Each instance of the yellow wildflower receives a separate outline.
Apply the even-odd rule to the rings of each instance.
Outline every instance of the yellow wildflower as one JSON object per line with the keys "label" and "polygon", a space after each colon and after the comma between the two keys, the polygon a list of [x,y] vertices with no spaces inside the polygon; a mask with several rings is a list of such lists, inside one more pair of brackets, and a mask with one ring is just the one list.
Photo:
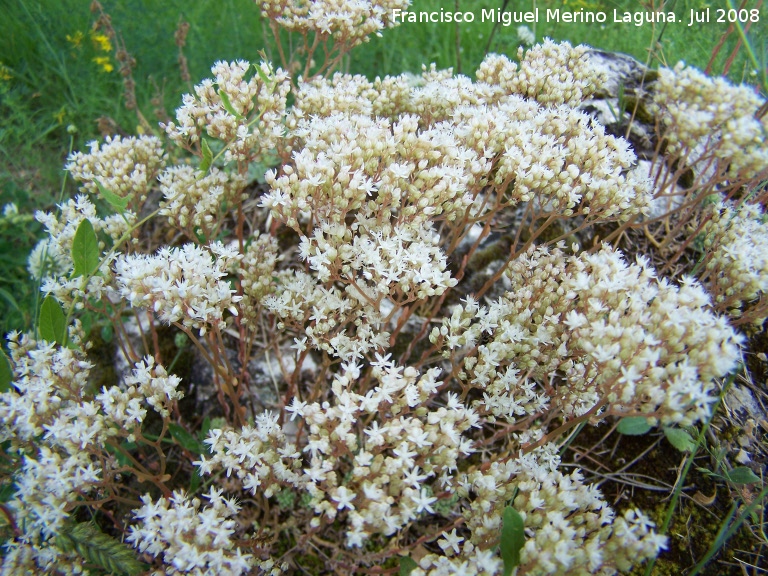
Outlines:
{"label": "yellow wildflower", "polygon": [[66,39],[73,47],[78,48],[80,47],[84,36],[83,32],[78,30],[72,35],[67,34],[65,37]]}
{"label": "yellow wildflower", "polygon": [[100,33],[96,33],[92,32],[91,37],[94,47],[98,50],[104,52],[112,52],[112,46],[110,38],[104,34]]}
{"label": "yellow wildflower", "polygon": [[67,111],[66,106],[62,106],[62,108],[56,113],[53,116],[57,121],[58,124],[63,124],[65,116],[67,115]]}
{"label": "yellow wildflower", "polygon": [[114,67],[110,60],[110,58],[105,56],[97,56],[92,59],[101,69],[102,72],[109,73],[113,71]]}
{"label": "yellow wildflower", "polygon": [[0,81],[7,81],[12,79],[12,74],[9,68],[6,66],[1,62],[0,63]]}

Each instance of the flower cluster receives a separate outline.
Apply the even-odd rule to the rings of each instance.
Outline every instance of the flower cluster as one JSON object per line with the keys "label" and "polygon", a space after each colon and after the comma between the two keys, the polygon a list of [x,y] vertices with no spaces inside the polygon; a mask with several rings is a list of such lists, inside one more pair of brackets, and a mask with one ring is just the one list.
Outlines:
{"label": "flower cluster", "polygon": [[[49,237],[40,241],[30,256],[28,265],[32,276],[43,281],[41,291],[53,294],[60,302],[69,303],[76,299],[82,300],[86,294],[91,298],[100,299],[111,277],[110,258],[104,258],[96,275],[71,277],[74,267],[72,256],[72,246],[78,228],[85,219],[89,220],[95,232],[103,235],[115,242],[125,235],[136,218],[130,211],[120,215],[112,215],[102,218],[97,215],[96,208],[86,195],[79,195],[60,206],[60,214],[38,211],[35,216],[45,227]],[[98,246],[100,255],[108,245],[101,239]]]}
{"label": "flower cluster", "polygon": [[[402,180],[387,181],[386,162],[396,162],[398,168],[415,164],[418,169],[409,171],[407,181],[423,187],[419,198],[422,205],[456,204],[455,198],[433,198],[434,191],[442,188],[427,178],[420,162],[429,155],[408,141],[418,126],[432,126],[421,133],[423,139],[439,132],[445,144],[441,152],[442,162],[425,165],[429,175],[464,172],[466,176],[455,185],[470,190],[480,183],[493,183],[499,194],[497,207],[514,206],[535,199],[540,206],[561,216],[584,215],[591,219],[625,219],[647,210],[652,194],[652,182],[645,173],[634,168],[636,158],[627,141],[608,134],[587,115],[567,106],[543,107],[518,95],[503,94],[498,88],[433,68],[424,72],[422,85],[409,87],[404,76],[371,83],[360,77],[336,75],[332,81],[317,79],[300,89],[294,111],[288,121],[295,172],[268,178],[274,193],[264,204],[293,227],[290,213],[316,211],[325,219],[331,211],[338,222],[348,210],[358,210],[369,195],[377,199],[392,186],[408,192]],[[362,175],[372,177],[373,183],[350,178],[351,189],[343,195],[336,193],[333,165],[363,167]],[[328,155],[330,142],[338,142],[336,150],[362,133],[371,134],[371,145],[355,142],[351,155]],[[391,90],[385,105],[380,102],[376,91],[385,85]],[[331,207],[318,206],[321,197],[337,195]],[[399,113],[393,121],[362,118]],[[447,162],[446,147],[464,162]],[[275,194],[274,189],[284,193],[291,189],[290,196]],[[461,204],[468,206],[469,196],[465,195]],[[343,116],[332,110],[350,110]],[[305,120],[309,116],[321,116],[325,118]],[[461,218],[461,211],[448,219]],[[347,187],[346,179],[337,183]],[[428,217],[440,216],[439,210]],[[380,156],[383,164],[373,160]],[[312,205],[306,200],[312,194]]]}
{"label": "flower cluster", "polygon": [[244,179],[236,174],[227,174],[214,167],[205,175],[200,174],[190,166],[175,166],[165,169],[158,177],[161,192],[164,196],[159,215],[166,216],[170,225],[186,232],[189,237],[194,238],[196,231],[207,238],[215,237],[215,232],[221,224],[222,217],[228,207],[232,206],[237,196],[245,185]]}
{"label": "flower cluster", "polygon": [[256,329],[255,322],[259,316],[261,306],[264,299],[275,291],[275,269],[279,261],[283,259],[279,252],[279,247],[275,238],[269,235],[261,235],[256,231],[247,244],[245,251],[239,263],[238,275],[242,292],[242,299],[239,304],[243,322]]}
{"label": "flower cluster", "polygon": [[484,104],[489,104],[503,98],[504,92],[502,88],[482,82],[473,82],[470,78],[461,75],[455,76],[451,69],[443,70],[437,70],[433,63],[429,68],[423,66],[421,82],[412,89],[407,109],[418,115],[424,125],[429,125],[444,121],[451,121],[454,110],[461,106],[480,106]]}
{"label": "flower cluster", "polygon": [[[636,264],[628,265],[620,253],[605,247],[597,253],[568,257],[560,250],[535,249],[514,261],[506,273],[511,287],[501,298],[486,308],[471,301],[443,320],[443,327],[433,329],[430,339],[447,351],[464,346],[476,351],[464,358],[463,382],[482,391],[484,399],[476,401],[476,409],[515,422],[520,415],[536,415],[545,405],[569,418],[610,408],[614,413],[638,412],[664,424],[690,425],[707,417],[715,399],[713,379],[730,373],[739,359],[738,338],[725,319],[708,312],[709,298],[701,286],[688,277],[679,288],[664,279],[658,280],[646,261],[639,257]],[[546,398],[532,389],[528,377],[545,384]]]}
{"label": "flower cluster", "polygon": [[237,250],[225,246],[218,241],[205,248],[190,243],[178,248],[163,248],[154,255],[120,255],[114,263],[116,285],[122,298],[135,307],[149,308],[155,312],[161,321],[168,323],[180,323],[190,328],[196,328],[203,336],[211,326],[216,327],[223,322],[226,309],[237,316],[237,310],[234,305],[241,299],[224,279],[230,267],[240,259]]}
{"label": "flower cluster", "polygon": [[420,75],[407,74],[377,78],[372,82],[361,76],[335,73],[330,80],[318,76],[306,82],[300,82],[295,101],[286,123],[293,129],[301,119],[310,116],[326,116],[343,111],[347,115],[358,114],[395,120],[403,114],[416,114],[422,125],[429,125],[441,120],[450,120],[453,111],[457,106],[495,101],[503,96],[503,89],[482,83],[474,83],[466,76],[454,76],[451,69],[438,70],[434,64],[424,67]]}
{"label": "flower cluster", "polygon": [[105,387],[95,399],[100,403],[103,412],[109,420],[128,434],[127,438],[129,442],[135,441],[134,429],[141,426],[147,414],[145,404],[149,405],[164,418],[169,417],[173,403],[185,395],[178,388],[181,379],[174,375],[169,376],[162,366],[156,365],[153,356],[147,356],[143,361],[136,364],[132,373],[126,378],[123,386]]}
{"label": "flower cluster", "polygon": [[544,209],[565,217],[582,214],[590,219],[628,218],[647,209],[651,197],[652,183],[646,175],[632,167],[636,159],[627,141],[607,134],[603,126],[595,123],[586,114],[567,107],[541,108],[530,101],[510,96],[500,104],[480,107],[470,106],[458,108],[453,115],[461,141],[477,153],[496,160],[489,179],[504,196],[505,205],[513,205],[534,200]]}
{"label": "flower cluster", "polygon": [[120,197],[143,202],[158,173],[165,165],[167,158],[161,140],[153,136],[127,137],[108,137],[102,145],[95,141],[89,143],[90,153],[74,152],[68,159],[67,169],[74,179],[83,183],[83,189],[98,196],[100,185]]}
{"label": "flower cluster", "polygon": [[212,488],[204,497],[211,503],[202,508],[200,498],[190,498],[182,491],[175,492],[170,498],[162,497],[153,502],[149,495],[142,496],[143,506],[133,513],[139,524],[131,526],[126,540],[140,550],[154,556],[162,556],[166,564],[165,575],[184,574],[201,575],[213,573],[237,576],[249,573],[254,561],[252,555],[243,553],[232,539],[237,523],[232,517],[238,513],[240,506],[235,500],[223,497],[220,489]]}
{"label": "flower cluster", "polygon": [[288,74],[282,70],[274,70],[269,63],[251,64],[245,61],[225,62],[221,61],[214,64],[211,71],[215,78],[205,80],[195,87],[195,95],[187,94],[183,95],[183,104],[176,112],[176,121],[163,126],[172,141],[182,146],[188,147],[200,143],[204,134],[225,143],[224,162],[248,162],[261,160],[263,156],[277,146],[284,132],[283,121],[290,84]]}
{"label": "flower cluster", "polygon": [[485,59],[477,71],[477,79],[483,82],[500,87],[508,94],[517,94],[533,99],[546,106],[566,105],[575,107],[588,98],[602,82],[602,77],[589,63],[585,55],[589,48],[583,45],[573,47],[568,42],[556,43],[548,39],[526,51],[521,46],[518,50],[519,66],[503,55],[492,54]]}
{"label": "flower cluster", "polygon": [[718,308],[736,318],[746,317],[759,327],[768,316],[765,306],[758,303],[768,292],[768,230],[765,225],[765,214],[758,204],[744,203],[737,207],[731,203],[719,202],[711,208],[711,218],[703,229],[704,238],[703,245],[709,255],[706,264],[707,284]]}
{"label": "flower cluster", "polygon": [[[307,81],[300,80],[294,104],[291,108],[287,124],[289,128],[295,129],[299,120],[311,116],[329,116],[342,110],[347,114],[359,114],[367,116],[391,116],[374,113],[374,106],[380,94],[371,82],[361,75],[351,75],[339,73],[335,73],[330,80],[320,76],[314,77]],[[397,105],[398,110],[402,107]]]}
{"label": "flower cluster", "polygon": [[255,496],[262,493],[267,497],[272,497],[281,486],[301,487],[303,483],[301,475],[297,470],[303,465],[295,445],[288,442],[284,433],[277,421],[277,415],[262,413],[256,418],[255,426],[243,426],[240,430],[226,429],[212,429],[204,443],[209,445],[210,458],[201,455],[201,460],[195,462],[201,475],[210,475],[213,470],[224,469],[229,477],[233,474],[240,481],[244,490],[248,490]]}
{"label": "flower cluster", "polygon": [[94,398],[89,391],[89,378],[92,366],[86,359],[82,348],[82,333],[74,326],[70,331],[71,348],[33,340],[27,336],[11,335],[10,344],[14,376],[12,389],[0,394],[0,439],[12,442],[20,458],[20,467],[14,477],[15,493],[6,503],[21,531],[17,538],[7,544],[7,554],[3,559],[2,574],[53,572],[57,569],[80,565],[82,561],[56,547],[54,537],[63,529],[76,505],[103,487],[106,479],[113,476],[118,464],[103,451],[105,445],[116,439],[135,440],[134,431],[139,428],[148,404],[162,415],[167,415],[170,403],[182,396],[176,388],[180,380],[167,374],[151,357],[136,365],[133,375],[126,379],[126,388],[110,387]]}
{"label": "flower cluster", "polygon": [[318,0],[311,2],[304,2],[300,0],[260,0],[262,15],[274,21],[282,27],[292,31],[303,33],[313,32],[326,37],[333,36],[336,42],[350,48],[366,41],[371,34],[378,34],[382,30],[395,26],[397,22],[393,19],[393,9],[406,10],[410,0],[396,0],[360,1],[352,2],[341,0]]}
{"label": "flower cluster", "polygon": [[[428,402],[440,388],[439,369],[431,369],[421,376],[415,368],[398,366],[387,357],[378,356],[372,364],[372,375],[376,383],[363,395],[354,391],[360,376],[360,366],[353,362],[347,363],[343,373],[332,381],[333,402],[304,402],[296,398],[288,409],[294,416],[300,416],[307,426],[308,434],[304,452],[308,453],[309,465],[304,471],[305,488],[312,497],[310,504],[317,515],[311,522],[313,526],[320,526],[323,521],[332,521],[344,513],[349,527],[346,533],[347,546],[360,547],[373,533],[392,535],[420,517],[437,513],[438,496],[452,485],[460,459],[473,453],[472,442],[464,435],[479,424],[477,413],[462,404],[455,395],[449,395],[445,406],[428,409]],[[361,430],[358,423],[378,414],[391,414],[388,418],[374,420],[370,426]],[[344,470],[344,481],[337,474],[336,469]]]}
{"label": "flower cluster", "polygon": [[265,297],[263,301],[264,308],[278,318],[278,329],[288,329],[292,333],[302,335],[295,339],[297,351],[302,352],[307,349],[308,339],[314,349],[321,350],[346,361],[360,359],[370,352],[383,349],[388,346],[389,334],[383,327],[383,317],[381,305],[370,302],[365,293],[351,285],[347,287],[346,293],[333,286],[327,287],[320,285],[314,277],[304,272],[281,271],[276,278],[280,289],[276,293]]}
{"label": "flower cluster", "polygon": [[577,106],[591,95],[603,80],[601,72],[592,66],[584,56],[588,49],[584,46],[573,47],[566,42],[560,45],[548,40],[526,52],[519,51],[520,67],[503,55],[490,54],[481,64],[477,72],[477,83],[465,76],[453,74],[451,69],[437,70],[434,64],[424,67],[419,77],[403,75],[370,81],[361,76],[335,74],[331,80],[316,77],[307,82],[300,82],[295,105],[291,111],[290,126],[309,114],[326,116],[338,111],[391,118],[404,114],[416,114],[424,125],[452,119],[452,112],[462,106],[480,106],[504,102],[510,96],[519,96],[545,107],[554,108],[565,105],[570,109]]}
{"label": "flower cluster", "polygon": [[4,552],[0,574],[10,576],[18,574],[59,574],[64,573],[77,574],[82,572],[83,559],[76,554],[63,552],[55,544],[54,536],[60,531],[69,515],[67,509],[83,495],[93,492],[100,482],[100,470],[87,453],[78,451],[66,455],[42,445],[36,455],[30,454],[25,455],[20,469],[14,477],[16,494],[5,504],[23,530],[20,537],[4,544]]}
{"label": "flower cluster", "polygon": [[[309,289],[309,277],[296,272],[294,279],[282,278],[286,289],[264,301],[266,306],[284,319],[291,317],[299,328],[306,320],[316,321],[304,331],[316,345],[328,346],[343,358],[356,357],[368,350],[374,341],[381,345],[380,327],[368,328],[381,322],[386,299],[399,305],[440,294],[457,283],[446,270],[447,264],[431,221],[435,219],[454,221],[464,216],[474,200],[465,190],[474,180],[473,170],[481,172],[482,164],[471,151],[459,146],[450,130],[437,128],[419,131],[416,117],[408,115],[395,122],[358,115],[336,114],[300,121],[292,136],[304,146],[293,154],[293,163],[284,166],[280,175],[270,172],[266,175],[271,191],[262,198],[262,205],[270,210],[272,217],[302,233],[298,251],[322,285],[299,294],[293,291]],[[356,337],[352,338],[339,332],[348,319],[356,324]],[[330,283],[336,279],[345,285],[345,297]],[[304,314],[306,304],[313,306],[311,317]],[[289,313],[294,299],[298,314]],[[354,219],[352,227],[345,223]]]}
{"label": "flower cluster", "polygon": [[674,69],[662,68],[653,89],[653,112],[659,115],[664,125],[663,135],[669,146],[668,154],[686,155],[694,152],[697,157],[714,155],[714,159],[732,176],[752,177],[764,171],[768,161],[768,149],[765,145],[765,136],[768,129],[768,116],[757,118],[757,110],[766,103],[753,89],[747,86],[734,86],[723,78],[711,78],[681,62]]}
{"label": "flower cluster", "polygon": [[472,533],[472,543],[479,545],[495,543],[501,528],[501,514],[506,503],[510,501],[524,520],[526,528],[533,536],[527,539],[521,553],[520,571],[533,574],[592,573],[599,569],[608,573],[628,570],[635,562],[656,556],[666,545],[666,538],[653,533],[654,525],[638,511],[628,510],[621,516],[616,516],[596,487],[585,485],[579,470],[566,475],[558,470],[559,460],[556,445],[548,444],[531,453],[503,463],[494,462],[486,472],[476,470],[467,474],[461,479],[458,494],[462,496],[474,495],[471,505],[464,513]]}
{"label": "flower cluster", "polygon": [[301,120],[292,135],[297,140],[292,163],[282,167],[282,174],[268,171],[266,179],[271,191],[262,199],[262,205],[271,210],[272,217],[293,228],[299,228],[299,221],[313,220],[343,223],[348,215],[361,212],[361,226],[384,223],[393,217],[416,224],[439,217],[453,221],[462,216],[473,200],[465,191],[474,183],[474,172],[480,173],[484,167],[473,153],[462,146],[448,126],[420,131],[417,116],[405,115],[394,123],[384,119],[373,119],[367,116],[336,113],[330,116]]}
{"label": "flower cluster", "polygon": [[[324,224],[310,238],[304,237],[299,247],[300,255],[316,273],[321,282],[329,282],[333,272],[340,272],[346,278],[359,280],[353,283],[368,300],[378,301],[387,296],[399,303],[414,299],[420,299],[443,294],[447,288],[455,286],[457,282],[446,270],[446,259],[438,247],[439,238],[428,226],[383,226],[374,232],[366,230],[352,239],[352,244],[342,244],[335,240],[344,240],[344,235],[333,234],[338,225]],[[331,257],[341,252],[337,258]]]}

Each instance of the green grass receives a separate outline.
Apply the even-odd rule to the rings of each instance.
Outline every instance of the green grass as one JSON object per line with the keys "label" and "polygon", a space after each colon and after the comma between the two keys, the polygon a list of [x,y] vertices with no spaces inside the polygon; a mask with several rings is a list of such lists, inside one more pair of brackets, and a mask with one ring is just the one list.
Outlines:
{"label": "green grass", "polygon": [[[527,0],[523,2],[509,2],[508,10],[520,12],[531,10],[537,5],[542,21],[548,9],[604,11],[607,15],[606,24],[576,24],[539,21],[535,26],[537,42],[548,36],[556,40],[567,40],[574,44],[584,43],[602,49],[627,53],[645,62],[650,48],[659,39],[650,64],[658,65],[660,60],[671,66],[681,60],[703,69],[708,63],[715,44],[727,29],[727,25],[712,22],[691,27],[687,26],[691,9],[698,10],[709,4],[714,18],[716,8],[726,6],[726,1],[679,0],[667,3],[682,22],[668,25],[665,30],[648,24],[641,26],[613,23],[613,11],[639,11],[639,3],[635,0]],[[438,67],[456,66],[455,24],[404,24],[353,53],[350,69],[370,76],[397,73],[402,70],[419,71],[422,63],[435,62]],[[472,11],[475,15],[475,22],[460,27],[462,73],[471,74],[482,60],[494,24],[479,22],[482,10],[501,6],[502,0],[460,0],[458,9]],[[518,46],[517,23],[507,27],[499,26],[493,38],[491,51],[515,55]],[[768,50],[768,9],[763,7],[759,23],[751,25],[750,36],[753,47],[764,64]],[[757,81],[749,75],[752,68],[741,49],[730,69],[731,81]],[[726,60],[737,44],[736,32],[730,35],[715,61],[713,72],[721,74]],[[436,11],[453,9],[454,3],[437,0],[416,0],[411,11]]]}
{"label": "green grass", "polygon": [[[13,201],[26,213],[54,204],[64,176],[62,167],[70,145],[82,150],[88,141],[101,137],[96,123],[101,117],[126,134],[136,133],[139,123],[136,113],[125,108],[123,86],[114,51],[105,54],[88,34],[96,17],[83,0],[6,0],[0,33],[0,206]],[[181,80],[173,34],[180,20],[190,22],[185,51],[193,84],[206,77],[214,60],[239,58],[258,60],[260,49],[276,56],[270,35],[253,0],[164,0],[104,0],[103,5],[121,42],[137,62],[133,73],[139,109],[152,126],[158,120],[157,109],[171,116],[191,85]],[[501,7],[502,0],[458,0],[459,9],[475,12],[476,22],[460,26],[457,46],[455,24],[405,24],[354,50],[343,64],[343,70],[372,77],[409,71],[419,72],[423,63],[457,69],[457,48],[463,73],[471,75],[482,60],[494,25],[480,22],[481,10]],[[635,0],[539,0],[535,4],[543,13],[547,8],[603,10],[609,15],[606,26],[539,22],[535,29],[537,40],[548,37],[625,52],[645,61],[653,45],[652,64],[661,60],[671,65],[680,60],[704,68],[725,25],[712,23],[690,28],[685,24],[670,26],[662,32],[654,27],[611,24],[613,10],[638,10]],[[23,226],[6,223],[0,229],[0,331],[29,328],[35,292],[24,275],[24,259],[41,230],[29,221]],[[496,30],[490,50],[515,55],[518,45],[516,24]],[[765,62],[768,14],[764,8],[760,22],[749,33],[757,58]],[[753,69],[742,49],[729,70],[732,81],[758,80],[748,74]],[[454,3],[441,0],[415,0],[411,11],[454,10]],[[735,32],[721,49],[713,70],[719,74],[738,40]],[[695,0],[676,0],[674,10],[686,23],[691,8],[700,9],[705,3]],[[510,10],[532,10],[535,1],[510,2]],[[108,58],[114,69],[108,73],[94,58]],[[72,194],[76,188],[68,181],[64,193]],[[720,0],[710,2],[713,9],[726,4]]]}

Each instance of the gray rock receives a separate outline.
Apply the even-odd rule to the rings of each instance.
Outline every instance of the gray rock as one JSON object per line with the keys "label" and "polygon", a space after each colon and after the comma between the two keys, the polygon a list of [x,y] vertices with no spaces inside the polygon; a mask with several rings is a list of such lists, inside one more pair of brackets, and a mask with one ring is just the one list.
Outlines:
{"label": "gray rock", "polygon": [[594,96],[595,99],[618,98],[621,92],[627,95],[638,95],[650,85],[658,76],[657,72],[648,68],[634,58],[626,54],[614,52],[608,52],[591,48],[587,55],[590,65],[604,75],[605,80]]}

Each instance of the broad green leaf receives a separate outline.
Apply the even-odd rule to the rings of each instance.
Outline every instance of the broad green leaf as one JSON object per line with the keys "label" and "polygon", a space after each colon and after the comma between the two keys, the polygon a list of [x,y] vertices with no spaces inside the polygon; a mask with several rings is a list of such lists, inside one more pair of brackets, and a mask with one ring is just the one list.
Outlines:
{"label": "broad green leaf", "polygon": [[653,428],[647,423],[646,417],[624,417],[618,424],[617,429],[621,434],[628,435],[644,435]]}
{"label": "broad green leaf", "polygon": [[412,570],[417,569],[418,565],[412,558],[405,556],[400,557],[399,564],[399,576],[408,576]]}
{"label": "broad green leaf", "polygon": [[239,120],[244,119],[244,116],[236,111],[232,105],[230,100],[227,94],[223,90],[219,89],[218,94],[222,101],[222,104],[225,110],[231,115],[235,117]]}
{"label": "broad green leaf", "polygon": [[749,468],[745,466],[741,466],[726,472],[726,478],[731,482],[735,484],[752,484],[760,481],[760,478]]}
{"label": "broad green leaf", "polygon": [[682,452],[693,452],[696,448],[696,443],[689,433],[682,429],[671,427],[665,427],[663,430],[668,441],[678,450]]}
{"label": "broad green leaf", "polygon": [[204,445],[183,427],[180,425],[173,422],[169,424],[169,432],[176,442],[185,449],[195,454],[202,454],[205,450]]}
{"label": "broad green leaf", "polygon": [[119,213],[124,213],[128,204],[129,200],[128,198],[123,198],[104,187],[98,180],[94,180],[103,198]]}
{"label": "broad green leaf", "polygon": [[507,506],[504,510],[502,518],[502,530],[500,544],[500,551],[504,566],[503,573],[504,576],[509,576],[512,572],[520,563],[520,551],[525,544],[524,522],[520,514],[511,506]]}
{"label": "broad green leaf", "polygon": [[202,172],[207,173],[213,161],[213,155],[207,140],[203,139],[201,141],[202,160],[200,164],[199,168]]}
{"label": "broad green leaf", "polygon": [[54,342],[65,345],[67,333],[66,328],[66,317],[60,305],[56,299],[49,295],[43,300],[40,311],[39,323],[38,328],[41,338],[49,342]]}
{"label": "broad green leaf", "polygon": [[0,393],[8,391],[10,389],[13,378],[13,371],[9,360],[4,351],[0,350]]}
{"label": "broad green leaf", "polygon": [[90,221],[86,218],[81,222],[76,231],[73,241],[71,252],[74,268],[73,277],[88,276],[95,272],[98,267],[100,258],[100,253],[98,245],[98,239]]}

